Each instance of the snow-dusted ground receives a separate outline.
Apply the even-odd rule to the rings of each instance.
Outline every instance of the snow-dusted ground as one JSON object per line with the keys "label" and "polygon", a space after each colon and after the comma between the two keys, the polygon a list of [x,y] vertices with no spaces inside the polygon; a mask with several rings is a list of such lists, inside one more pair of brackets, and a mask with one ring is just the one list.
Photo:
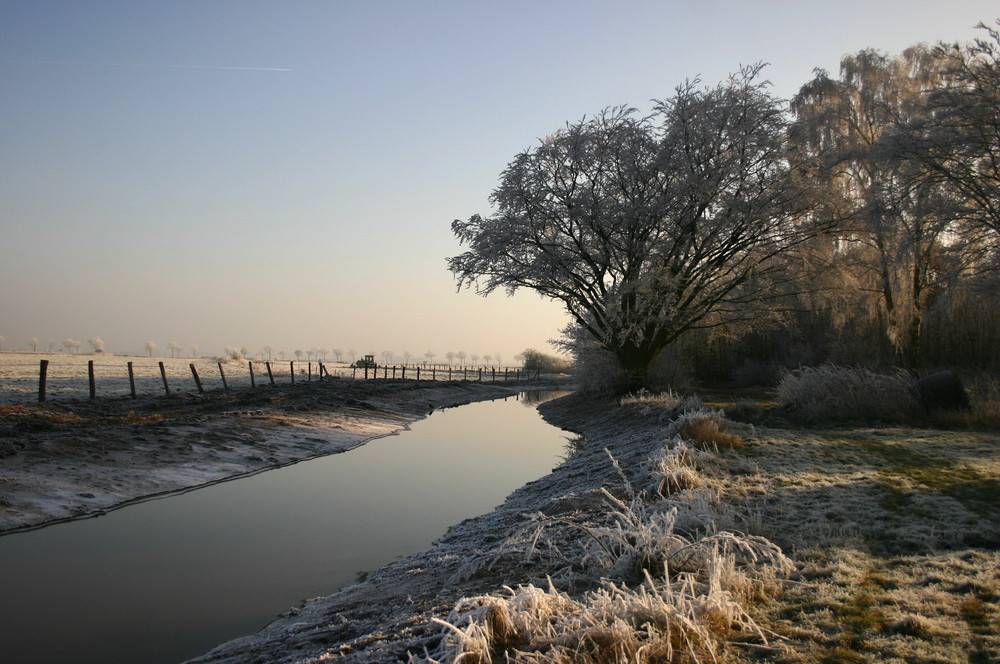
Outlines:
{"label": "snow-dusted ground", "polygon": [[126,399],[68,400],[0,406],[0,531],[92,514],[141,498],[207,484],[325,454],[343,451],[376,437],[392,434],[437,408],[516,394],[523,387],[466,383],[431,383],[412,381],[360,381],[333,379],[324,381],[201,396],[193,394]]}
{"label": "snow-dusted ground", "polygon": [[[813,662],[853,653],[863,661],[958,662],[987,661],[1000,651],[1000,525],[995,518],[1000,478],[1000,436],[994,433],[877,429],[806,431],[742,427],[747,449],[719,453],[715,467],[702,469],[715,514],[727,515],[728,527],[769,538],[793,558],[798,569],[782,596],[763,599],[749,610],[773,638],[767,647],[730,651],[733,661]],[[132,497],[257,470],[349,446],[399,428],[435,408],[510,393],[504,386],[330,381],[321,386],[299,385],[216,396],[0,406],[0,527],[8,528],[88,512]],[[430,549],[370,573],[366,579],[335,594],[306,601],[255,634],[224,644],[192,662],[203,664],[407,661],[408,652],[420,657],[440,644],[444,620],[460,598],[503,592],[503,586],[530,583],[546,588],[550,577],[571,593],[589,583],[568,557],[586,530],[611,526],[605,490],[627,499],[627,481],[640,488],[650,457],[667,443],[670,418],[654,406],[626,406],[575,396],[546,403],[539,408],[550,423],[583,434],[579,451],[547,476],[518,489],[497,510],[456,525]],[[534,554],[533,523],[552,523],[546,555]]]}

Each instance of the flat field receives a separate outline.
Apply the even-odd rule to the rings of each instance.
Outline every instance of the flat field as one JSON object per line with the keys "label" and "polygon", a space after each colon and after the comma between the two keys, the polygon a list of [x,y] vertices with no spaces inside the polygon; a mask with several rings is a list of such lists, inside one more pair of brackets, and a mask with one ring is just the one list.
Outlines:
{"label": "flat field", "polygon": [[[129,397],[131,393],[127,364],[132,363],[136,393],[140,395],[164,395],[165,389],[159,366],[162,361],[171,393],[193,393],[198,391],[190,366],[194,365],[205,390],[223,390],[224,384],[218,361],[214,358],[178,358],[123,356],[104,354],[69,354],[1,353],[0,358],[0,404],[22,403],[37,400],[41,360],[48,360],[46,387],[46,398],[55,400],[89,398],[88,363],[93,361],[97,396],[103,398]],[[275,360],[270,363],[275,382],[290,383],[293,367],[296,374],[295,381],[317,380],[319,367],[318,362]],[[222,361],[222,370],[229,388],[234,389],[251,387],[249,363],[244,361]],[[255,380],[258,385],[270,383],[265,363],[254,361]],[[324,366],[332,374],[349,375],[350,371],[344,363],[325,362]]]}

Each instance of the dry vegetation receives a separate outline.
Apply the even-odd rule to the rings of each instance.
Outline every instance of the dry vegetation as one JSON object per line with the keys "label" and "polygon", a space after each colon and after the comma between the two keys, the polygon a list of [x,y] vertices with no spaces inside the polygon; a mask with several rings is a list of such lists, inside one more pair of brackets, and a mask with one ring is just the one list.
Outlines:
{"label": "dry vegetation", "polygon": [[[966,430],[852,428],[812,430],[761,428],[735,424],[697,398],[643,393],[622,399],[619,409],[636,415],[634,435],[660,435],[663,442],[632,469],[607,454],[619,480],[590,498],[590,508],[567,516],[536,515],[529,526],[508,538],[505,556],[520,550],[525,562],[548,560],[547,584],[530,583],[460,600],[442,625],[441,640],[418,661],[439,662],[832,662],[986,663],[1000,661],[1000,527],[995,514],[1000,502],[1000,435]],[[827,391],[835,405],[815,395],[809,406],[832,420],[839,406],[855,420],[873,403],[893,408],[903,382],[897,374],[881,381],[857,372],[872,388],[865,392],[840,383]],[[992,403],[980,399],[965,421],[980,422]],[[799,383],[797,396],[809,392]]]}

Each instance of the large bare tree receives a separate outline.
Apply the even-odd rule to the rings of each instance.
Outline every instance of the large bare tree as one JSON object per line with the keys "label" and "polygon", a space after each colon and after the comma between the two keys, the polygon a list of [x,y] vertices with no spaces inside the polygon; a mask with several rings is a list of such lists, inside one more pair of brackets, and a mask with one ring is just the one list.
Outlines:
{"label": "large bare tree", "polygon": [[759,65],[745,68],[716,87],[702,88],[697,80],[678,87],[671,98],[657,103],[651,116],[641,118],[633,108],[615,107],[568,126],[518,156],[508,165],[491,197],[496,213],[453,222],[452,231],[469,250],[448,260],[460,287],[475,287],[480,294],[529,288],[562,303],[576,324],[612,354],[627,375],[626,389],[649,385],[649,370],[665,347],[687,331],[751,317],[755,305],[775,294],[772,279],[780,274],[780,256],[807,235],[803,226],[793,223],[789,212],[802,203],[788,168],[784,148],[785,120],[781,103],[770,94]]}

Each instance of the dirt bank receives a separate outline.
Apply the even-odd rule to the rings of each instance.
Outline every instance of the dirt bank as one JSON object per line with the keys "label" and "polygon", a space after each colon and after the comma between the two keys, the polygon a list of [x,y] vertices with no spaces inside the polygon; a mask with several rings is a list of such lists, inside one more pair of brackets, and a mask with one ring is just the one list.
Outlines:
{"label": "dirt bank", "polygon": [[357,381],[338,379],[328,381],[196,396],[68,401],[0,406],[0,532],[95,514],[144,498],[200,486],[331,453],[342,452],[377,437],[393,434],[436,409],[514,394],[524,386],[406,381]]}

